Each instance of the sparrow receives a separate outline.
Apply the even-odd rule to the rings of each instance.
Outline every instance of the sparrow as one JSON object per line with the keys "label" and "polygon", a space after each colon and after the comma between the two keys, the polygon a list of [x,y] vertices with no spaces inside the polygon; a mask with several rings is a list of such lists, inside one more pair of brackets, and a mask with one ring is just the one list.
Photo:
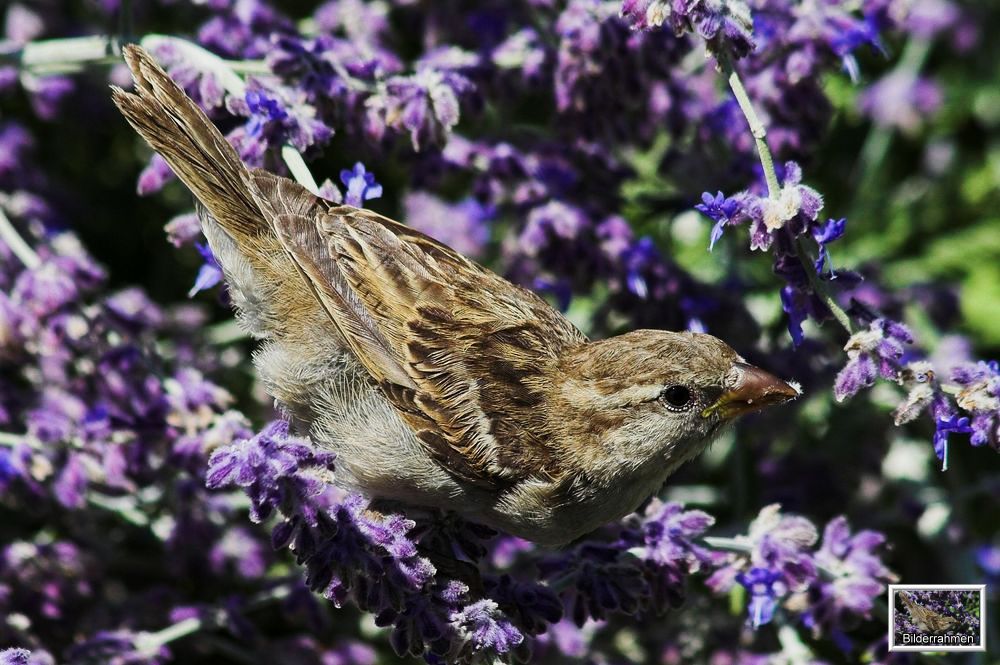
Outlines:
{"label": "sparrow", "polygon": [[906,607],[913,623],[921,633],[930,634],[940,634],[956,627],[959,622],[953,617],[942,614],[929,609],[917,603],[911,594],[901,590],[898,595]]}
{"label": "sparrow", "polygon": [[745,362],[728,344],[708,334],[644,329],[593,342],[547,302],[431,238],[372,211],[327,202],[291,180],[260,169],[248,169],[217,128],[141,46],[127,46],[123,53],[135,81],[134,93],[113,86],[112,99],[134,129],[157,151],[194,195],[203,232],[223,272],[240,322],[259,345],[252,358],[260,378],[295,430],[337,454],[336,483],[376,499],[420,508],[441,509],[547,546],[561,546],[631,512],[659,490],[673,471],[702,452],[722,426],[743,414],[798,397],[799,388]]}

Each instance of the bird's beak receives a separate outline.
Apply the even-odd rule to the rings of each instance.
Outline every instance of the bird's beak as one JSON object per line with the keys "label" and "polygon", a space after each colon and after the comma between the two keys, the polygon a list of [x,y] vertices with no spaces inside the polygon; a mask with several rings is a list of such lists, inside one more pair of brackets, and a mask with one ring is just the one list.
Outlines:
{"label": "bird's beak", "polygon": [[724,392],[718,401],[703,411],[701,415],[706,418],[715,413],[724,419],[730,419],[774,405],[783,403],[799,396],[802,392],[796,385],[792,385],[761,369],[744,363],[735,363],[734,367],[741,374],[734,387]]}

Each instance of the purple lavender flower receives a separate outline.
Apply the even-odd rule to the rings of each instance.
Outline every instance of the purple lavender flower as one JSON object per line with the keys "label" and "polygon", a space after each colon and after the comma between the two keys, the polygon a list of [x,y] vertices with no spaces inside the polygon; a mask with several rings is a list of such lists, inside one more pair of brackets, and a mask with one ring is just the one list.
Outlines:
{"label": "purple lavender flower", "polygon": [[214,51],[228,57],[252,59],[261,58],[267,54],[271,45],[270,37],[276,32],[285,32],[290,30],[291,22],[263,0],[210,0],[216,4],[217,13],[198,29],[198,42]]}
{"label": "purple lavender flower", "polygon": [[317,24],[326,32],[342,32],[349,40],[369,45],[378,44],[389,28],[388,7],[380,3],[371,3],[360,0],[330,0],[317,8],[314,14]]}
{"label": "purple lavender flower", "polygon": [[906,28],[914,35],[924,39],[932,39],[936,34],[953,27],[962,19],[961,10],[953,3],[946,0],[914,0],[904,18]]}
{"label": "purple lavender flower", "polygon": [[502,71],[517,71],[524,81],[531,83],[540,82],[546,74],[546,68],[550,63],[551,55],[545,46],[537,30],[530,28],[524,28],[508,37],[505,41],[495,47],[491,54],[492,63]]}
{"label": "purple lavender flower", "polygon": [[951,434],[969,434],[973,431],[969,423],[969,418],[959,416],[947,410],[944,414],[935,416],[935,433],[933,437],[933,445],[936,457],[942,461],[943,465],[942,470],[947,470],[949,438]]}
{"label": "purple lavender flower", "polygon": [[634,30],[647,30],[669,24],[677,35],[690,31],[695,32],[705,40],[710,52],[725,57],[742,58],[755,48],[752,36],[753,23],[748,5],[741,0],[724,0],[713,2],[693,2],[689,0],[623,0],[621,7],[621,15]]}
{"label": "purple lavender flower", "polygon": [[1000,546],[994,545],[984,545],[976,548],[976,561],[979,567],[992,579],[1000,579]]}
{"label": "purple lavender flower", "polygon": [[0,665],[30,665],[31,652],[25,649],[15,648],[0,650]]}
{"label": "purple lavender flower", "polygon": [[952,379],[963,388],[956,398],[958,406],[971,414],[971,419],[968,423],[971,443],[976,446],[989,445],[1000,450],[1000,363],[981,361],[975,364],[962,365],[952,370]]}
{"label": "purple lavender flower", "polygon": [[[815,190],[801,183],[803,173],[797,163],[789,162],[784,165],[783,187],[772,196],[760,196],[748,190],[727,198],[721,191],[714,196],[706,192],[696,208],[716,222],[711,233],[710,250],[721,236],[724,228],[749,222],[750,250],[774,250],[774,272],[787,281],[780,293],[782,307],[788,316],[788,330],[796,347],[804,340],[802,323],[809,318],[822,322],[830,316],[830,310],[816,292],[801,256],[800,237],[811,236],[819,245],[819,255],[810,266],[819,276],[834,279],[834,272],[822,273],[829,261],[827,245],[842,236],[847,220],[830,220],[824,224],[818,221],[824,200]],[[848,276],[841,272],[840,278],[845,281]]]}
{"label": "purple lavender flower", "polygon": [[137,192],[141,195],[147,195],[159,191],[164,185],[176,176],[162,157],[155,153],[151,158],[149,163],[140,174],[137,184]]}
{"label": "purple lavender flower", "polygon": [[936,412],[940,407],[939,401],[946,399],[937,380],[932,364],[927,361],[914,361],[909,363],[903,368],[900,378],[903,385],[909,389],[907,396],[899,405],[894,413],[897,426],[913,420],[922,412],[929,407]]}
{"label": "purple lavender flower", "polygon": [[720,190],[714,197],[707,192],[702,194],[702,203],[694,207],[716,222],[711,231],[709,250],[713,249],[716,242],[721,238],[725,225],[729,224],[739,210],[739,201],[726,197]]}
{"label": "purple lavender flower", "polygon": [[885,591],[885,582],[894,580],[894,576],[883,563],[876,552],[885,544],[885,536],[873,531],[863,530],[852,535],[846,518],[841,516],[830,521],[825,528],[821,545],[815,556],[815,563],[823,569],[825,574],[819,578],[813,588],[809,613],[810,624],[815,627],[824,626],[830,629],[842,625],[848,614],[868,616],[873,609],[875,600]]}
{"label": "purple lavender flower", "polygon": [[636,614],[648,600],[650,592],[640,567],[633,562],[622,559],[620,550],[609,544],[588,542],[577,546],[569,553],[554,555],[540,561],[538,565],[542,578],[548,580],[550,586],[562,589],[561,595],[564,603],[569,609],[568,614],[577,626],[582,626],[589,618],[604,619],[613,613]]}
{"label": "purple lavender flower", "polygon": [[15,176],[15,171],[27,158],[27,154],[34,146],[34,140],[26,129],[21,124],[10,122],[4,122],[0,127],[0,174],[0,178],[7,179]]}
{"label": "purple lavender flower", "polygon": [[894,71],[866,89],[859,99],[858,103],[860,111],[871,118],[877,124],[884,127],[893,128],[909,133],[917,131],[928,116],[936,112],[943,102],[942,92],[936,83],[907,71]]}
{"label": "purple lavender flower", "polygon": [[7,10],[4,32],[7,39],[19,44],[23,44],[39,37],[43,34],[46,28],[43,15],[30,9],[26,5],[15,4]]}
{"label": "purple lavender flower", "polygon": [[192,212],[176,216],[169,221],[164,227],[168,237],[168,241],[177,248],[191,243],[201,235],[201,226],[197,214]]}
{"label": "purple lavender flower", "polygon": [[289,143],[302,153],[314,146],[321,146],[333,136],[333,130],[318,117],[315,107],[308,103],[305,94],[301,90],[258,79],[251,79],[243,99],[227,98],[227,106],[231,113],[249,118],[244,130],[245,134],[241,142],[241,156],[245,157],[259,152],[258,146],[279,146],[284,143]]}
{"label": "purple lavender flower", "polygon": [[519,244],[523,251],[530,256],[537,255],[543,251],[550,245],[563,241],[574,240],[590,222],[582,211],[559,201],[553,201],[545,205],[535,208],[530,213],[526,224],[519,237]]}
{"label": "purple lavender flower", "polygon": [[490,230],[487,222],[494,216],[494,207],[485,206],[474,199],[470,198],[455,204],[450,204],[426,192],[414,192],[407,195],[404,202],[406,224],[448,245],[463,255],[475,258],[482,254],[489,239]]}
{"label": "purple lavender flower", "polygon": [[530,582],[518,582],[505,573],[498,578],[490,577],[485,582],[485,588],[489,597],[494,600],[515,625],[527,635],[543,635],[551,626],[562,618],[563,607],[558,596],[546,586]]}
{"label": "purple lavender flower", "polygon": [[415,74],[404,76],[395,76],[386,81],[384,88],[366,100],[367,116],[367,132],[373,140],[380,141],[389,129],[409,133],[414,152],[426,147],[443,143],[459,120],[462,99],[474,92],[474,84],[459,71],[423,66]]}
{"label": "purple lavender flower", "polygon": [[688,576],[716,563],[716,559],[709,550],[695,543],[714,522],[714,518],[706,513],[696,510],[687,510],[679,503],[663,503],[654,498],[645,511],[641,536],[626,532],[621,539],[630,545],[644,563],[652,589],[655,602],[678,605],[682,602],[685,582]]}
{"label": "purple lavender flower", "polygon": [[403,69],[403,64],[396,54],[375,43],[365,43],[356,39],[342,39],[323,34],[311,39],[288,35],[273,35],[273,44],[267,55],[267,62],[273,72],[307,93],[308,100],[322,109],[333,107],[354,114],[370,92],[365,87],[370,82],[400,73]]}
{"label": "purple lavender flower", "polygon": [[58,115],[63,104],[75,88],[73,80],[69,78],[60,76],[36,76],[23,73],[20,80],[25,91],[29,93],[32,106],[36,116],[46,120],[52,120]]}
{"label": "purple lavender flower", "polygon": [[173,40],[163,40],[157,43],[153,51],[158,61],[178,85],[182,87],[189,96],[206,111],[217,109],[223,106],[225,98],[225,90],[217,75],[213,72],[197,68]]}
{"label": "purple lavender flower", "polygon": [[747,589],[750,595],[748,610],[748,620],[754,629],[771,622],[778,605],[778,601],[787,591],[779,573],[770,569],[755,567],[746,572],[737,573],[736,580]]}
{"label": "purple lavender flower", "polygon": [[200,291],[209,289],[215,286],[221,282],[223,278],[222,270],[210,248],[207,244],[195,243],[196,247],[204,262],[200,268],[194,284],[188,293],[188,297],[192,297]]}
{"label": "purple lavender flower", "polygon": [[32,270],[23,271],[18,275],[11,292],[11,298],[37,318],[43,318],[52,315],[74,301],[104,278],[102,271],[86,257],[74,255],[54,256]]}
{"label": "purple lavender flower", "polygon": [[266,427],[251,439],[216,451],[210,458],[206,483],[212,489],[234,484],[244,488],[251,500],[251,517],[255,523],[267,519],[276,508],[288,516],[298,516],[306,520],[306,526],[316,526],[319,508],[313,500],[325,491],[325,483],[320,474],[332,472],[333,454],[319,452],[305,441],[287,438],[288,424],[277,420]]}
{"label": "purple lavender flower", "polygon": [[[814,264],[815,270],[818,275],[822,275],[826,266],[830,261],[827,245],[841,238],[845,232],[847,221],[845,217],[840,219],[830,219],[825,225],[814,228],[812,234],[819,247],[819,252],[816,260]],[[831,276],[833,275],[832,264],[831,266]]]}
{"label": "purple lavender flower", "polygon": [[[823,206],[823,199],[815,190],[801,183],[802,170],[795,162],[788,162],[784,167],[785,175],[782,188],[776,197],[762,197],[747,191],[728,198],[720,192],[714,197],[707,193],[703,194],[703,203],[695,207],[717,222],[712,236],[722,235],[720,223],[731,226],[750,222],[750,248],[756,250],[769,250],[776,241],[786,244],[806,233],[826,238],[825,242],[831,242],[840,236],[835,230],[842,230],[843,222],[838,221],[836,225],[817,225],[817,218]],[[782,246],[781,251],[789,251]]]}
{"label": "purple lavender flower", "polygon": [[343,169],[340,173],[340,179],[346,190],[344,197],[344,204],[359,208],[364,207],[364,201],[382,197],[382,185],[376,182],[374,173],[367,172],[365,167],[361,162],[357,162],[352,169]]}
{"label": "purple lavender flower", "polygon": [[751,592],[751,622],[760,625],[771,618],[775,606],[786,594],[804,591],[817,579],[818,572],[810,549],[817,540],[816,528],[810,521],[798,516],[781,514],[779,505],[774,504],[764,508],[750,525],[747,535],[737,537],[738,541],[746,545],[749,551],[748,555],[730,555],[730,560],[713,572],[706,582],[707,586],[718,593],[727,591],[737,582],[744,584]]}
{"label": "purple lavender flower", "polygon": [[[561,118],[581,136],[604,143],[636,138],[645,142],[654,134],[658,122],[686,123],[687,119],[672,103],[671,94],[684,97],[683,85],[670,79],[671,68],[688,49],[686,40],[679,40],[666,31],[632,32],[618,16],[614,3],[575,0],[566,4],[554,27],[559,40],[554,57],[554,101]],[[613,77],[600,75],[609,71],[617,72]]]}
{"label": "purple lavender flower", "polygon": [[467,649],[474,653],[482,651],[503,654],[510,652],[523,641],[524,637],[500,612],[496,602],[486,599],[465,606],[450,615],[450,620],[461,639],[467,643]]}
{"label": "purple lavender flower", "polygon": [[837,376],[834,389],[837,400],[842,401],[854,395],[862,389],[871,386],[878,377],[895,381],[900,378],[902,367],[900,361],[904,353],[903,345],[913,343],[913,336],[905,325],[886,319],[878,319],[873,321],[868,329],[855,333],[849,340],[844,348],[848,355],[848,363]]}
{"label": "purple lavender flower", "polygon": [[366,514],[366,502],[359,497],[334,498],[322,478],[332,472],[332,456],[317,452],[309,445],[287,437],[287,424],[273,423],[256,437],[213,453],[206,482],[213,488],[233,484],[244,487],[251,499],[252,518],[259,522],[276,510],[286,519],[272,531],[272,544],[277,548],[292,546],[298,562],[306,569],[306,584],[338,605],[350,598],[361,608],[376,615],[379,625],[394,625],[393,643],[398,653],[420,655],[428,649],[435,653],[452,651],[465,656],[484,651],[503,654],[522,642],[523,636],[502,613],[493,599],[466,602],[467,587],[447,584],[439,589],[437,599],[422,594],[435,579],[434,565],[419,555],[417,544],[409,535],[416,524],[398,515],[379,517]]}

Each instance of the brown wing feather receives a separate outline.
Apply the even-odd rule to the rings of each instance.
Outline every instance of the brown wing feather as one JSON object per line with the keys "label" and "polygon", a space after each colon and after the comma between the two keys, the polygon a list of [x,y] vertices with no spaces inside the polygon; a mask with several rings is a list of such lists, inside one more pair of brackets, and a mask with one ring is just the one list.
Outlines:
{"label": "brown wing feather", "polygon": [[142,48],[131,45],[124,47],[124,55],[135,81],[135,93],[130,93],[112,86],[112,98],[128,121],[151,146],[162,155],[172,169],[230,235],[248,237],[269,233],[250,192],[249,173],[236,152],[203,113]]}
{"label": "brown wing feather", "polygon": [[574,326],[535,294],[517,287],[426,236],[368,211],[337,207],[322,217],[318,227],[328,240],[330,255],[390,345],[416,387],[383,384],[383,391],[443,465],[469,481],[496,487],[529,475],[559,475],[559,462],[538,434],[543,431],[538,408],[545,397],[544,370],[557,359],[560,350],[587,340]]}

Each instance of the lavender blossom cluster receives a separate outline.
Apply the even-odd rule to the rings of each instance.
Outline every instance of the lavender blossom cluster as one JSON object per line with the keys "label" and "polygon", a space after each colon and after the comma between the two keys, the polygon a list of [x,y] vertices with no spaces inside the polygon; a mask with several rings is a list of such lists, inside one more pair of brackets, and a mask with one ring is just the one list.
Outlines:
{"label": "lavender blossom cluster", "polygon": [[[64,191],[47,170],[38,123],[66,120],[74,99],[106,94],[78,69],[108,63],[108,47],[85,53],[71,35],[102,33],[119,18],[223,129],[246,163],[287,173],[329,200],[382,209],[547,296],[595,338],[638,326],[710,332],[803,383],[810,398],[782,423],[761,417],[736,436],[763,457],[752,470],[766,479],[787,462],[780,441],[814,438],[817,399],[847,400],[882,380],[903,388],[878,402],[898,427],[931,416],[924,435],[946,466],[952,436],[1000,451],[1000,365],[932,347],[905,321],[896,295],[871,275],[839,265],[836,243],[850,230],[846,218],[824,216],[824,199],[805,176],[835,112],[824,78],[842,79],[860,90],[856,111],[878,127],[913,133],[942,105],[941,83],[915,71],[894,69],[868,85],[865,66],[885,72],[892,43],[952,38],[955,49],[967,49],[976,38],[962,9],[947,0],[833,0],[806,4],[782,0],[535,0],[469,4],[327,0],[306,16],[287,16],[278,0],[210,0],[192,3],[98,0],[68,19],[49,5],[15,2],[6,11],[0,54],[0,97],[23,112],[0,117],[0,650],[0,664],[263,662],[367,665],[399,657],[438,663],[532,661],[760,663],[800,659],[886,662],[882,596],[903,556],[885,562],[887,536],[847,522],[899,531],[931,512],[928,500],[876,478],[880,461],[850,441],[844,458],[782,474],[797,491],[733,489],[690,495],[711,512],[654,497],[639,513],[557,553],[442,513],[386,513],[331,484],[338,460],[294,435],[246,385],[247,344],[221,342],[208,322],[226,306],[221,273],[186,202],[164,228],[180,259],[197,253],[201,266],[189,284],[194,303],[157,304],[139,286],[121,289],[80,240],[89,221],[68,217]],[[746,226],[751,250],[771,253],[773,276],[755,285],[731,263],[713,277],[670,252],[691,209],[711,219],[702,231],[710,248],[733,257],[729,227]],[[886,497],[901,504],[892,524],[845,500],[828,511],[816,493],[858,469],[871,506]],[[172,173],[153,155],[137,175],[138,193],[168,199]],[[989,552],[996,546],[955,520],[946,536]],[[752,302],[768,295],[784,319],[775,327]],[[732,479],[706,463],[704,472],[718,488]],[[43,39],[65,39],[63,51],[38,49]],[[170,11],[185,18],[176,25],[156,25]],[[872,435],[905,445],[887,426]],[[338,174],[314,183],[309,172]],[[904,103],[884,103],[887,88]]]}

